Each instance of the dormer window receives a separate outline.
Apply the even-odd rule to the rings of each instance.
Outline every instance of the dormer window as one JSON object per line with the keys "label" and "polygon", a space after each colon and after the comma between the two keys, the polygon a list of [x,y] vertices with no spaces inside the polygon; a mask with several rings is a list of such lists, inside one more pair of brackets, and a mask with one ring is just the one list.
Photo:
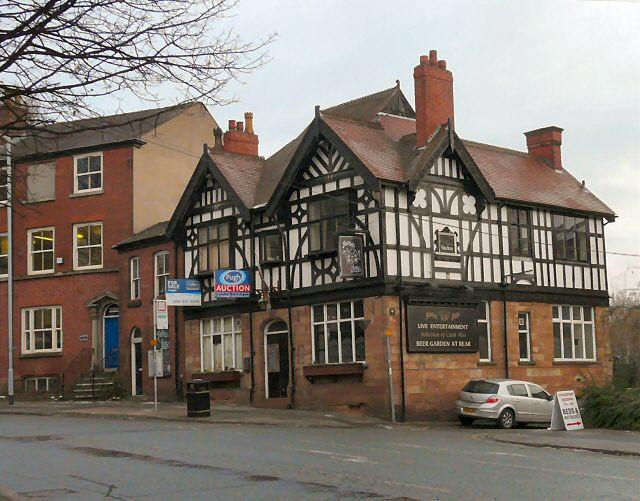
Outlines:
{"label": "dormer window", "polygon": [[513,208],[509,207],[508,211],[509,237],[510,254],[513,256],[531,257],[531,247],[529,211],[525,209]]}
{"label": "dormer window", "polygon": [[323,195],[308,202],[309,242],[309,249],[310,253],[337,250],[338,238],[338,234],[347,232],[350,222],[350,201],[349,192],[337,192],[339,193]]}
{"label": "dormer window", "polygon": [[231,220],[224,222],[216,222],[203,226],[198,229],[198,260],[200,273],[208,272],[212,272],[218,269],[226,269],[232,267],[232,255]]}

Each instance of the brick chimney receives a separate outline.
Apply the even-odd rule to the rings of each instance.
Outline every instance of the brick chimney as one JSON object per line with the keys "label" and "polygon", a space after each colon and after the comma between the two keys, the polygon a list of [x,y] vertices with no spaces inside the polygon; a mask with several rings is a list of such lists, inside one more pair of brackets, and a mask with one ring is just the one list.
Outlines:
{"label": "brick chimney", "polygon": [[[223,147],[225,152],[253,156],[258,156],[258,147],[259,143],[258,136],[254,133],[253,126],[253,113],[248,112],[244,114],[245,122],[232,120],[229,120],[229,129],[224,135]],[[246,130],[244,126],[246,122]]]}
{"label": "brick chimney", "polygon": [[414,68],[416,127],[416,147],[424,147],[427,140],[438,126],[447,123],[450,118],[453,124],[454,114],[453,77],[451,72],[446,69],[446,61],[442,60],[438,61],[436,50],[429,50],[429,56],[424,55],[420,57],[420,64]]}
{"label": "brick chimney", "polygon": [[561,152],[562,136],[563,129],[556,126],[550,126],[523,133],[526,137],[527,147],[529,154],[542,159],[551,167],[557,170],[562,170]]}

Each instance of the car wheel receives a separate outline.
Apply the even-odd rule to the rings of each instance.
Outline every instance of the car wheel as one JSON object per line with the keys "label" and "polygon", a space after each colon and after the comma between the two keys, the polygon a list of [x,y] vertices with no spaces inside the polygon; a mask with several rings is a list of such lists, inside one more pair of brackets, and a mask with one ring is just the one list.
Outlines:
{"label": "car wheel", "polygon": [[475,418],[473,418],[466,416],[458,415],[460,423],[464,426],[468,426],[472,425],[475,420]]}
{"label": "car wheel", "polygon": [[500,415],[498,419],[498,426],[502,429],[510,429],[514,426],[515,422],[515,415],[512,409],[505,409]]}

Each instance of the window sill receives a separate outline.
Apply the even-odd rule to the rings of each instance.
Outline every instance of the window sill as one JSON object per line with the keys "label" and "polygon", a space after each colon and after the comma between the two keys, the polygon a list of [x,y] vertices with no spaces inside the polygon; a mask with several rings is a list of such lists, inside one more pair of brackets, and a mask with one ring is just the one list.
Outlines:
{"label": "window sill", "polygon": [[485,360],[487,361],[482,360],[477,362],[477,366],[481,367],[486,366],[492,367],[493,366],[497,366],[497,363],[493,361]]}
{"label": "window sill", "polygon": [[354,376],[361,381],[363,373],[367,367],[366,363],[360,362],[354,363],[326,364],[316,364],[303,366],[303,375],[312,383],[318,378],[332,378],[336,379],[343,376],[348,377]]}
{"label": "window sill", "polygon": [[130,308],[138,308],[142,306],[142,302],[141,299],[137,299],[135,300],[129,300],[127,303],[127,307]]}
{"label": "window sill", "polygon": [[23,205],[28,205],[40,203],[55,201],[57,199],[54,197],[52,198],[47,198],[36,200],[22,200],[21,203]]}
{"label": "window sill", "polygon": [[243,376],[243,372],[234,370],[230,370],[226,371],[214,372],[209,372],[193,373],[192,376],[193,379],[201,379],[208,382],[239,382]]}
{"label": "window sill", "polygon": [[337,256],[337,250],[320,250],[318,251],[309,252],[306,256],[312,259],[319,259],[321,258]]}
{"label": "window sill", "polygon": [[595,360],[590,361],[588,360],[554,360],[552,364],[553,365],[587,365],[585,366],[592,365],[602,365],[602,362]]}
{"label": "window sill", "polygon": [[19,357],[21,359],[42,358],[55,357],[62,357],[63,355],[62,351],[58,351],[56,352],[52,352],[32,353],[20,354]]}
{"label": "window sill", "polygon": [[530,360],[519,360],[518,363],[519,366],[535,366],[536,364],[534,361]]}
{"label": "window sill", "polygon": [[69,195],[69,198],[74,198],[90,196],[96,195],[100,195],[104,193],[103,189],[99,190],[86,192],[73,193]]}

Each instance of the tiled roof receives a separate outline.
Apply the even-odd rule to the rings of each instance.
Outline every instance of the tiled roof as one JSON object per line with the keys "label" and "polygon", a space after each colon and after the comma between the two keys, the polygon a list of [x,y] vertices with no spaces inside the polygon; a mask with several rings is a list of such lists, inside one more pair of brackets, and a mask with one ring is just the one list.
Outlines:
{"label": "tiled roof", "polygon": [[250,208],[254,206],[255,199],[265,160],[261,157],[256,157],[245,155],[224,152],[216,153],[212,152],[211,157],[214,163],[219,169],[246,207]]}
{"label": "tiled roof", "polygon": [[541,160],[526,153],[470,141],[463,140],[464,145],[499,199],[554,206],[614,216],[614,211],[581,185],[566,169],[556,171]]}
{"label": "tiled roof", "polygon": [[390,113],[415,118],[415,112],[400,89],[398,84],[396,86],[331,107],[324,110],[326,112],[336,116],[367,122],[373,121],[377,118],[379,113]]}
{"label": "tiled roof", "polygon": [[162,239],[166,238],[165,232],[169,221],[158,223],[143,230],[135,234],[114,246],[115,248],[122,249],[130,246],[134,244],[154,239],[162,240]]}
{"label": "tiled roof", "polygon": [[47,132],[36,132],[21,139],[15,146],[15,154],[18,159],[44,155],[49,155],[67,151],[129,141],[140,140],[144,135],[174,118],[191,106],[201,106],[204,113],[208,113],[201,103],[186,104],[99,117],[69,122],[55,124],[49,127]]}

